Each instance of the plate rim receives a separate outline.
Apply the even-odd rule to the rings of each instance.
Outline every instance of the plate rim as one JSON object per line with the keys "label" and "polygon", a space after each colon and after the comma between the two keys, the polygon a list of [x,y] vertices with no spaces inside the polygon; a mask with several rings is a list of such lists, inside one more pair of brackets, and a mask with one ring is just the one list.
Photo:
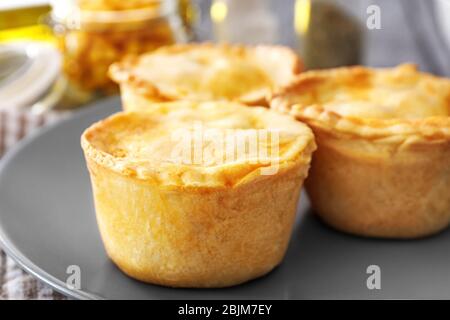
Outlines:
{"label": "plate rim", "polygon": [[[45,283],[60,293],[68,297],[83,300],[105,300],[106,298],[85,291],[81,289],[69,289],[65,283],[50,274],[26,257],[13,243],[5,231],[3,226],[0,221],[0,248],[12,259],[17,263],[20,268],[37,279]],[[0,180],[15,157],[19,154],[30,144],[37,139],[51,131],[59,127],[63,126],[69,122],[76,121],[86,115],[95,112],[95,110],[100,109],[111,103],[120,102],[119,96],[113,96],[93,102],[62,119],[37,130],[28,135],[23,139],[12,146],[3,156],[0,160]]]}

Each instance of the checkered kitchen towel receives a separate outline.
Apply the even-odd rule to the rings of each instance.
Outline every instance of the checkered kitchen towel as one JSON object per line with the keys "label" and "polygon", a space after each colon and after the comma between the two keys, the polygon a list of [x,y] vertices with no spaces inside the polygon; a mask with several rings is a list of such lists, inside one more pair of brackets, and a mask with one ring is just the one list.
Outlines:
{"label": "checkered kitchen towel", "polygon": [[[0,249],[0,299],[64,299],[64,297],[22,270]],[[51,113],[38,115],[23,111],[0,111],[0,161],[3,154],[18,141],[30,133],[47,124],[56,121],[65,114]]]}

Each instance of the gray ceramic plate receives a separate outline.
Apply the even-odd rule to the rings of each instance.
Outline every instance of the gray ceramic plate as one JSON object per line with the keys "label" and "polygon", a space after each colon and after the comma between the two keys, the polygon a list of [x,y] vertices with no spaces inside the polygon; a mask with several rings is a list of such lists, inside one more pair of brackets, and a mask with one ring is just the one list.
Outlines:
{"label": "gray ceramic plate", "polygon": [[[424,240],[406,241],[390,241],[358,238],[337,232],[325,226],[310,212],[306,197],[301,200],[298,218],[287,255],[282,265],[265,277],[234,288],[207,290],[172,289],[141,283],[131,279],[120,272],[105,255],[96,225],[89,179],[79,141],[80,133],[93,122],[120,109],[119,99],[113,98],[81,112],[70,119],[48,129],[26,140],[6,156],[1,163],[0,176],[0,243],[10,256],[18,262],[24,269],[66,295],[77,298],[146,299],[242,299],[375,298],[450,298],[450,230]],[[81,290],[69,290],[65,284],[68,276],[66,272],[68,265],[79,265],[81,272]],[[381,290],[368,290],[366,283],[367,275],[366,270],[369,265],[378,265],[381,270]]]}

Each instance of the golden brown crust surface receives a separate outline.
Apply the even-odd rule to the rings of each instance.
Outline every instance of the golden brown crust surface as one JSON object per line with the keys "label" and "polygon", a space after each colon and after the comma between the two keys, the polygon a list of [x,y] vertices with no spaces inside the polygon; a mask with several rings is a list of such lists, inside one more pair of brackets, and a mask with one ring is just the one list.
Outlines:
{"label": "golden brown crust surface", "polygon": [[322,71],[311,71],[302,74],[289,86],[281,90],[273,96],[271,103],[272,108],[283,112],[287,112],[306,122],[317,129],[325,131],[331,134],[370,140],[391,141],[398,144],[404,143],[448,141],[450,137],[450,80],[436,77],[427,74],[419,73],[414,65],[407,64],[391,69],[379,70],[362,67],[355,67],[341,68]]}
{"label": "golden brown crust surface", "polygon": [[110,258],[128,275],[142,281],[173,287],[224,287],[239,284],[261,276],[269,272],[280,263],[284,256],[291,236],[301,186],[307,172],[307,166],[295,166],[280,174],[237,187],[214,192],[200,193],[160,188],[148,182],[117,174],[88,160],[93,187],[97,220],[104,244]]}
{"label": "golden brown crust surface", "polygon": [[[119,113],[95,124],[85,131],[82,137],[82,145],[85,152],[91,159],[121,174],[135,177],[145,180],[151,179],[164,186],[189,188],[210,187],[217,188],[234,186],[255,179],[262,179],[261,170],[269,170],[271,166],[284,170],[298,162],[307,163],[315,146],[312,130],[289,117],[261,107],[249,108],[237,103],[227,102],[197,102],[181,101],[172,103],[153,104],[146,113]],[[211,134],[221,134],[224,141],[226,134],[235,135],[235,139],[246,138],[245,134],[258,134],[257,130],[266,130],[270,136],[257,142],[258,155],[238,154],[234,157],[216,159],[212,153],[215,149],[210,150],[207,144],[201,147],[202,163],[185,163],[183,159],[174,157],[175,147],[183,152],[182,138],[187,132],[193,136],[196,129],[202,130],[205,134],[212,128]],[[193,140],[184,141],[193,146]]]}
{"label": "golden brown crust surface", "polygon": [[391,69],[372,69],[361,67],[342,68],[330,70],[305,72],[294,83],[276,94],[271,103],[271,108],[293,115],[313,128],[318,147],[314,155],[309,176],[305,184],[314,209],[324,221],[337,229],[358,235],[393,238],[415,238],[433,234],[447,227],[450,221],[450,80],[419,73],[413,65],[404,65]]}
{"label": "golden brown crust surface", "polygon": [[[94,125],[85,131],[82,137],[82,143],[92,183],[98,225],[108,256],[127,274],[142,281],[174,287],[224,287],[239,284],[268,273],[282,261],[290,239],[301,188],[308,171],[312,152],[315,148],[314,138],[309,128],[288,116],[278,114],[265,108],[251,108],[235,103],[225,102],[198,103],[186,101],[182,102],[153,105],[148,113],[119,113]],[[180,165],[166,162],[167,151],[174,143],[166,139],[171,131],[177,127],[187,127],[199,120],[206,127],[222,130],[239,129],[246,131],[253,129],[281,129],[279,149],[279,169],[270,175],[261,175],[259,164],[237,158],[220,165]],[[267,153],[258,154],[257,160],[267,159]]]}
{"label": "golden brown crust surface", "polygon": [[110,69],[110,76],[123,87],[131,88],[135,94],[154,101],[193,100],[197,101],[218,100],[228,100],[241,102],[250,105],[268,105],[266,100],[272,91],[288,84],[302,69],[302,65],[297,55],[289,49],[281,46],[248,46],[204,43],[202,44],[179,44],[171,46],[163,47],[151,53],[136,57],[129,57],[118,63],[112,65]]}

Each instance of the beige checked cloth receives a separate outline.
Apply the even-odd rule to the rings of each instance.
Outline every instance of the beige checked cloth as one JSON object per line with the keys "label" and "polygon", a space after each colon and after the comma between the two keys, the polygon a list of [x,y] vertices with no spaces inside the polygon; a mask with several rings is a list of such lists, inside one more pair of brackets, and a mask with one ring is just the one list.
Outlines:
{"label": "beige checked cloth", "polygon": [[[16,299],[20,300],[31,299],[65,299],[65,297],[31,276],[19,268],[11,258],[9,258],[0,248],[0,299]],[[45,125],[58,120],[65,115],[54,112],[52,113],[38,115],[23,111],[0,111],[0,161],[3,154],[13,145],[27,135]]]}

